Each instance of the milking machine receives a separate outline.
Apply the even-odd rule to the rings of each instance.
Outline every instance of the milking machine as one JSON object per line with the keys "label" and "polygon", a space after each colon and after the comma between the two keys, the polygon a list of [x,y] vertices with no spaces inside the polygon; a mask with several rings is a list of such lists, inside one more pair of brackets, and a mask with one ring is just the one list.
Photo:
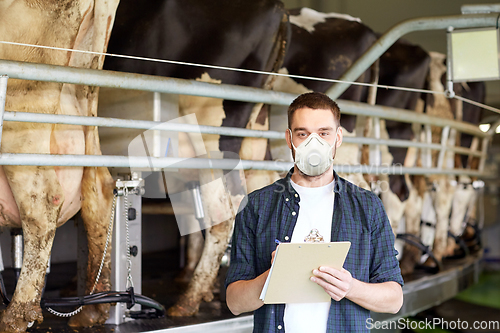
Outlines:
{"label": "milking machine", "polygon": [[[41,307],[53,314],[62,317],[69,317],[79,313],[84,305],[111,303],[116,303],[110,310],[110,316],[106,323],[117,325],[132,319],[157,318],[165,316],[165,308],[154,300],[140,294],[141,288],[142,251],[141,246],[141,198],[144,193],[144,181],[137,173],[133,173],[130,180],[117,179],[114,191],[113,205],[107,233],[107,237],[101,262],[91,293],[85,296],[54,298],[41,298]],[[111,243],[111,274],[110,281],[115,290],[126,290],[124,291],[107,291],[94,293],[100,277],[104,263],[104,259]],[[19,276],[22,264],[23,246],[22,229],[13,229],[11,233],[13,240],[13,267],[16,274],[16,281]],[[3,278],[0,273],[0,295],[7,306],[10,302],[4,284]],[[52,308],[78,307],[73,312],[59,312]],[[0,272],[4,270],[3,263],[0,250]]]}

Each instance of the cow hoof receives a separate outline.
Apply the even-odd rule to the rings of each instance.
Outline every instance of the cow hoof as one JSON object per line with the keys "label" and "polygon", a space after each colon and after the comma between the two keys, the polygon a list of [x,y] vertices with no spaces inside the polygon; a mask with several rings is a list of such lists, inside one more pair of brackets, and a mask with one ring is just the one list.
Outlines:
{"label": "cow hoof", "polygon": [[0,332],[25,332],[28,327],[29,323],[36,321],[40,324],[43,320],[42,312],[40,306],[29,303],[21,304],[12,302],[0,315]]}
{"label": "cow hoof", "polygon": [[190,301],[185,298],[181,298],[176,304],[168,309],[167,314],[168,316],[175,317],[185,317],[192,316],[198,313],[199,307],[199,303],[194,301]]}
{"label": "cow hoof", "polygon": [[91,327],[95,325],[99,325],[104,324],[109,317],[110,304],[98,304],[96,305],[90,305],[84,306],[82,310],[76,315],[70,318],[68,325],[72,327]]}

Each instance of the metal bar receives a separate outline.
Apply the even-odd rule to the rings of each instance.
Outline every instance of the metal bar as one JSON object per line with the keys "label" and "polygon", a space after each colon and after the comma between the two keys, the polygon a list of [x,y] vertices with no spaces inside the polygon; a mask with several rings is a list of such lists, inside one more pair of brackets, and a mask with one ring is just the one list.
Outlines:
{"label": "metal bar", "polygon": [[[0,60],[0,73],[8,74],[10,78],[42,81],[61,82],[86,85],[139,90],[155,92],[201,96],[258,103],[263,103],[288,106],[298,95],[248,87],[223,84],[217,84],[147,75],[131,74],[100,70],[87,69],[41,64],[28,63],[5,60]],[[407,110],[382,106],[371,106],[364,103],[340,100],[338,104],[344,114],[372,116],[398,121],[433,125],[443,127],[448,125],[461,132],[482,137],[488,136],[472,124],[418,114]]]}
{"label": "metal bar", "polygon": [[[380,122],[380,118],[376,117],[372,117],[373,127],[374,137],[376,140],[380,140],[381,130]],[[382,161],[381,160],[381,151],[380,146],[378,143],[374,148],[373,154],[375,155],[373,161],[375,163],[369,163],[372,164],[377,165],[381,165]]]}
{"label": "metal bar", "polygon": [[[412,19],[401,22],[390,29],[369,48],[350,68],[339,80],[342,81],[354,82],[364,72],[391,46],[401,37],[410,32],[429,30],[439,30],[446,29],[451,26],[456,29],[463,28],[496,27],[498,20],[498,13],[490,14],[474,14],[466,15],[444,16],[428,17]],[[343,82],[335,84],[330,88],[325,93],[335,100],[349,87],[350,83]]]}
{"label": "metal bar", "polygon": [[488,131],[486,132],[489,137],[495,135],[497,127],[500,126],[500,118],[498,118],[492,125]]}
{"label": "metal bar", "polygon": [[104,70],[86,69],[52,65],[21,62],[6,60],[0,60],[0,73],[7,75],[11,78],[29,80],[68,83],[82,85],[138,90],[153,92],[199,96],[218,98],[248,102],[284,105],[289,105],[299,95],[262,89],[257,88],[224,84],[218,84],[181,79],[160,77],[160,76],[125,73]]}
{"label": "metal bar", "polygon": [[[80,167],[84,166],[93,167],[129,167],[137,169],[149,170],[154,169],[175,169],[179,168],[192,169],[200,169],[247,170],[251,169],[258,170],[272,170],[280,172],[286,172],[293,166],[293,162],[265,161],[244,160],[230,159],[183,158],[165,157],[157,158],[153,157],[139,156],[124,157],[126,156],[86,155],[60,155],[38,154],[12,154],[4,153],[0,155],[0,165],[25,165],[48,166],[65,166]],[[364,165],[334,165],[334,169],[340,173],[390,174],[437,174],[466,175],[480,177],[489,177],[491,175],[474,170],[458,169],[448,169],[409,167],[403,167],[399,165],[376,166]]]}
{"label": "metal bar", "polygon": [[451,35],[454,29],[451,25],[447,29],[447,50],[446,69],[447,67],[446,74],[446,88],[445,92],[447,97],[454,97],[455,93],[453,89],[453,66],[452,47],[452,43],[451,41],[452,35]]}
{"label": "metal bar", "polygon": [[167,131],[193,133],[216,134],[231,136],[248,137],[276,139],[285,139],[285,134],[281,132],[258,130],[253,130],[241,128],[222,127],[162,122],[139,120],[120,119],[116,118],[92,117],[64,115],[45,114],[21,112],[5,112],[5,120],[12,121],[42,123],[67,124],[89,126],[114,127],[149,130],[150,129]]}
{"label": "metal bar", "polygon": [[[432,154],[430,150],[431,149],[426,149],[424,155],[424,163],[426,167],[431,168],[432,166]],[[432,143],[432,135],[431,126],[429,125],[425,125],[425,137],[426,141],[428,144]]]}
{"label": "metal bar", "polygon": [[490,140],[490,138],[484,138],[482,142],[482,150],[483,154],[481,157],[478,168],[479,171],[482,172],[484,171],[484,167],[486,162],[487,154],[487,150]]}
{"label": "metal bar", "polygon": [[343,100],[338,100],[337,102],[343,114],[361,115],[364,116],[376,117],[408,123],[415,123],[442,127],[449,126],[456,129],[460,132],[469,134],[483,138],[488,136],[489,134],[483,132],[476,126],[466,122],[447,119],[431,116],[403,109],[389,107],[377,105],[371,106],[365,103],[355,102]]}
{"label": "metal bar", "polygon": [[[161,121],[161,94],[157,92],[156,91],[153,95],[153,119],[156,123]],[[153,156],[158,157],[162,156],[162,152],[160,151],[161,145],[161,132],[155,129],[154,131],[153,138],[154,143],[153,144],[154,149]]]}
{"label": "metal bar", "polygon": [[[344,137],[343,142],[355,144],[377,145],[384,145],[394,147],[414,147],[423,149],[440,150],[443,148],[440,144],[432,143],[427,143],[414,141],[395,139],[378,139],[362,137]],[[483,156],[483,153],[478,151],[472,150],[468,148],[456,146],[447,146],[447,150],[460,154],[476,156]]]}
{"label": "metal bar", "polygon": [[437,168],[442,169],[447,148],[447,145],[450,132],[450,128],[451,127],[447,126],[442,129],[441,143],[441,148],[438,159]]}
{"label": "metal bar", "polygon": [[1,141],[3,129],[4,114],[5,110],[6,98],[7,86],[8,76],[4,75],[0,75],[0,152],[1,150]]}
{"label": "metal bar", "polygon": [[494,12],[498,14],[500,11],[500,4],[472,4],[468,5],[463,5],[461,6],[461,10],[462,14],[468,14],[485,13],[489,13]]}
{"label": "metal bar", "polygon": [[[263,138],[272,139],[284,139],[286,135],[282,132],[245,129],[241,128],[223,127],[186,124],[176,124],[151,121],[110,118],[44,114],[21,112],[10,112],[6,111],[4,117],[6,121],[31,122],[39,123],[42,122],[89,126],[112,127],[143,129],[147,130],[154,128],[155,130],[166,131],[195,133],[210,134],[215,134],[231,136]],[[376,145],[374,144],[398,147],[412,147],[427,148],[435,150],[441,149],[441,145],[437,144],[429,144],[404,140],[393,139],[385,140],[377,140],[372,138],[354,137],[344,137],[343,141],[347,143]],[[475,156],[481,156],[481,152],[471,151],[467,148],[459,147],[449,147],[448,149],[465,154],[472,154]]]}
{"label": "metal bar", "polygon": [[[265,131],[236,128],[186,124],[181,124],[163,123],[151,121],[132,120],[112,118],[92,117],[44,114],[21,112],[6,112],[4,117],[7,121],[30,122],[38,123],[43,122],[89,126],[112,127],[143,129],[148,129],[155,128],[155,130],[179,132],[184,132],[208,134],[216,134],[233,136],[275,139],[284,139],[284,133],[275,131]],[[437,144],[430,144],[405,140],[391,139],[388,140],[358,137],[346,137],[342,140],[347,143],[374,145],[385,145],[395,147],[415,147],[427,149],[438,150],[442,149],[441,145]],[[461,154],[467,154],[480,157],[483,153],[460,147],[448,147],[447,149],[454,151]]]}

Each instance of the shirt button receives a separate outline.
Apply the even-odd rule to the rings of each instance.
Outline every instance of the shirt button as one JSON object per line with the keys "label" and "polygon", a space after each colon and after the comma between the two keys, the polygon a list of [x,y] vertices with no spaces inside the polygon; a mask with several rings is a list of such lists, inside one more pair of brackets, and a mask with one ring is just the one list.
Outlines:
{"label": "shirt button", "polygon": [[296,212],[292,212],[292,216],[295,216],[296,214]]}
{"label": "shirt button", "polygon": [[295,194],[295,197],[298,197],[298,194]]}
{"label": "shirt button", "polygon": [[289,237],[287,236],[285,236],[285,240],[288,241],[289,239]]}
{"label": "shirt button", "polygon": [[282,329],[282,325],[278,325],[277,329],[278,327],[278,330],[280,330]]}
{"label": "shirt button", "polygon": [[289,198],[284,199],[288,202],[289,200]]}

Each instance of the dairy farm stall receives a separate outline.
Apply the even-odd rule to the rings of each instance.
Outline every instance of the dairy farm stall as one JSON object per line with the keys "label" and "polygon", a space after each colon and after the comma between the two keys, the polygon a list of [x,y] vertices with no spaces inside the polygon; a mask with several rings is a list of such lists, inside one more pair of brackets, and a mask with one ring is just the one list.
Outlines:
{"label": "dairy farm stall", "polygon": [[[402,35],[415,30],[449,29],[451,44],[454,29],[497,27],[498,13],[463,14],[457,16],[415,19],[403,22],[366,47],[341,77],[321,78],[292,73],[293,60],[287,59],[287,48],[297,47],[290,26],[284,24],[285,10],[276,19],[258,65],[243,62],[227,67],[177,60],[163,63],[197,69],[188,80],[173,70],[162,76],[149,67],[138,67],[137,73],[126,73],[127,63],[111,62],[108,67],[119,71],[102,70],[110,30],[99,23],[113,21],[116,7],[95,3],[90,11],[72,9],[86,26],[73,24],[75,36],[53,40],[54,44],[21,56],[14,48],[39,48],[31,39],[7,41],[0,43],[0,109],[3,121],[0,162],[3,167],[0,186],[13,195],[2,197],[2,223],[12,228],[13,276],[0,287],[6,309],[2,314],[3,331],[74,331],[79,326],[93,326],[95,331],[135,332],[158,331],[189,332],[198,330],[244,332],[252,330],[252,315],[233,317],[226,308],[223,291],[215,299],[213,289],[218,280],[219,264],[228,265],[228,244],[237,207],[248,191],[267,185],[293,165],[284,145],[287,107],[299,93],[312,89],[300,79],[328,83],[324,91],[338,103],[347,120],[354,119],[351,131],[347,128],[335,170],[348,179],[379,194],[387,210],[400,248],[402,269],[406,269],[403,307],[396,315],[372,314],[374,320],[393,320],[414,314],[448,299],[477,281],[482,251],[476,234],[470,245],[458,235],[479,232],[477,200],[484,183],[479,179],[491,176],[485,170],[487,150],[498,123],[494,123],[486,133],[464,118],[470,101],[452,76],[452,62],[439,55],[430,55],[425,63],[429,69],[428,85],[419,88],[395,87],[383,84],[383,55]],[[43,297],[44,281],[50,269],[49,259],[55,230],[80,210],[81,246],[78,297]],[[191,278],[186,289],[180,292],[158,257],[146,264],[142,256],[143,239],[141,221],[150,213],[174,215],[181,236],[180,259]],[[427,99],[425,112],[417,112],[420,102],[407,109],[376,102],[380,88],[432,96],[432,102]],[[389,189],[392,176],[399,176],[413,179],[405,195]],[[191,248],[185,246],[186,236],[204,241],[203,253],[193,262]],[[395,136],[388,124],[411,124],[412,138]],[[393,162],[391,148],[406,149],[404,163]],[[417,179],[425,184],[420,196],[422,207],[411,206],[417,196]],[[366,90],[347,101],[349,83]],[[353,21],[347,17],[323,17],[324,22]],[[418,226],[409,223],[411,212],[417,212]],[[58,26],[42,20],[41,26],[56,31]],[[465,165],[455,166],[457,155],[465,156]],[[134,57],[149,63],[155,59],[140,54]],[[444,244],[436,242],[444,224]],[[473,106],[499,111],[472,100]],[[448,204],[441,208],[436,198],[445,198]],[[293,88],[286,88],[289,79],[298,80]],[[469,147],[456,145],[457,141],[466,142],[469,135]],[[253,49],[242,58],[257,57]],[[296,17],[312,15],[303,9]],[[427,201],[434,211],[422,208]],[[363,75],[366,82],[353,82]],[[379,58],[380,67],[371,65]],[[38,324],[43,312],[45,323]],[[299,29],[301,24],[289,19]],[[363,150],[369,158],[362,160]]]}

